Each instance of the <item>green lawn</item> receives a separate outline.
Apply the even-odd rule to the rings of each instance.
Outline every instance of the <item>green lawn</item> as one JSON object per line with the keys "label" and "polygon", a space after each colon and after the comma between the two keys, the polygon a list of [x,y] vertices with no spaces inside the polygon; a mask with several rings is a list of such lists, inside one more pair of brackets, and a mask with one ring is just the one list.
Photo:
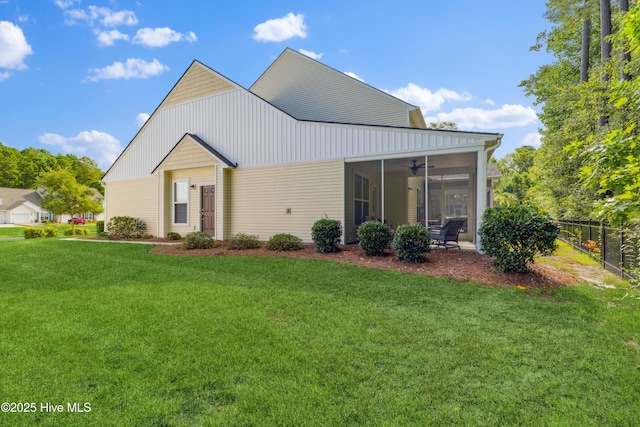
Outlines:
{"label": "green lawn", "polygon": [[[637,292],[629,289],[597,289],[586,285],[542,293],[479,286],[446,280],[362,268],[326,261],[238,257],[174,257],[149,254],[148,245],[39,239],[0,242],[0,402],[35,402],[36,413],[0,413],[0,425],[192,426],[253,426],[537,425],[640,425],[640,303]],[[90,403],[90,412],[70,413],[66,403]],[[41,403],[63,404],[63,413],[41,412]]]}
{"label": "green lawn", "polygon": [[[24,232],[25,226],[18,226],[4,227],[0,227],[0,238],[24,237]],[[58,237],[69,237],[64,235],[64,231],[69,228],[71,228],[70,224],[39,224],[33,227],[44,228],[53,228],[58,230]],[[96,235],[97,233],[95,224],[89,224],[85,225],[75,225],[76,229],[86,229],[89,235]]]}

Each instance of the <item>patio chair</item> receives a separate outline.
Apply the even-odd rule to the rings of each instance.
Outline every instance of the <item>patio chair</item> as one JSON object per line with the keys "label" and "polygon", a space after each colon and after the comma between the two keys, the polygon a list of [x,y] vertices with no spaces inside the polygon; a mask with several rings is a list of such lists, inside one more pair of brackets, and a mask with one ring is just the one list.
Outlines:
{"label": "patio chair", "polygon": [[452,219],[447,219],[441,227],[435,227],[431,229],[431,243],[439,247],[443,246],[447,251],[449,247],[456,247],[461,251],[458,241],[459,234],[466,220],[462,218],[450,218]]}

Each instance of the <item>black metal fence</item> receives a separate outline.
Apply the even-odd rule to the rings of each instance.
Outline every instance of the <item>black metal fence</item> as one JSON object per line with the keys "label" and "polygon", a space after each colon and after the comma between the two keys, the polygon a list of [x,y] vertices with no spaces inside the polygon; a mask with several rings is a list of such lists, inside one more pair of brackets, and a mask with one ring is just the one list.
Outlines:
{"label": "black metal fence", "polygon": [[[591,220],[557,220],[560,230],[560,240],[572,245],[576,249],[586,253],[601,262],[603,267],[615,274],[633,281],[633,270],[640,268],[638,248],[638,242],[627,237],[623,231],[600,222]],[[640,277],[635,277],[637,281]]]}

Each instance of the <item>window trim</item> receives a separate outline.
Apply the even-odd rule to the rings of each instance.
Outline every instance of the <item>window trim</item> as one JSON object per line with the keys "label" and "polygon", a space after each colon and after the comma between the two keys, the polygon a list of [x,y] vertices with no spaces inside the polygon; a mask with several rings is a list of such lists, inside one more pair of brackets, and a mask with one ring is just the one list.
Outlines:
{"label": "window trim", "polygon": [[[189,179],[174,179],[172,182],[171,206],[172,210],[172,225],[186,226],[190,225],[189,218],[190,206]],[[176,207],[179,203],[181,205],[186,204],[186,222],[176,222]],[[176,187],[177,184],[182,184],[186,185],[186,201],[176,201],[177,196]]]}

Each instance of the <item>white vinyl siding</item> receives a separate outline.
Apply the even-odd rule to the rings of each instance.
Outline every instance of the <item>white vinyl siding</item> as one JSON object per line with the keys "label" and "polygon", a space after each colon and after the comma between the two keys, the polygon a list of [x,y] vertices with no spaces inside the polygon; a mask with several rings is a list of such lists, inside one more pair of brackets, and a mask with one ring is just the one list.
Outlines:
{"label": "white vinyl siding", "polygon": [[378,155],[387,155],[398,153],[424,152],[430,150],[479,149],[492,136],[416,129],[402,129],[306,122],[298,122],[246,91],[235,90],[163,108],[156,112],[141,132],[105,176],[105,182],[147,177],[184,135],[186,131],[197,135],[240,168]]}
{"label": "white vinyl siding", "polygon": [[249,90],[296,118],[303,120],[405,127],[410,127],[409,111],[416,108],[405,102],[294,51],[287,49],[280,56]]}

